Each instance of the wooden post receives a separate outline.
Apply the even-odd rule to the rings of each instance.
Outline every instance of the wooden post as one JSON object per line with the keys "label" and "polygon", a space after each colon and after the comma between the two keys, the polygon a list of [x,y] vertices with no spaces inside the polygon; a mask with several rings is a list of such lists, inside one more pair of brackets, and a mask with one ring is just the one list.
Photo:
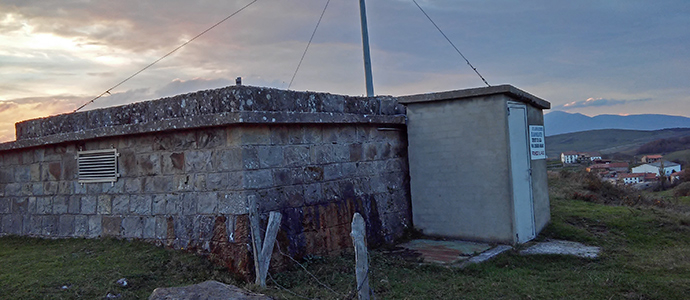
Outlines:
{"label": "wooden post", "polygon": [[368,279],[369,266],[368,263],[368,256],[366,242],[366,231],[364,219],[359,213],[355,213],[351,225],[352,228],[351,235],[354,245],[356,262],[356,278],[359,300],[370,300],[370,291]]}
{"label": "wooden post", "polygon": [[282,215],[278,212],[270,212],[269,217],[266,234],[260,255],[260,275],[257,275],[257,279],[260,279],[259,285],[265,288],[266,284],[266,279],[274,246],[274,244],[280,225],[282,219]]}
{"label": "wooden post", "polygon": [[260,284],[260,266],[262,265],[260,253],[261,253],[261,244],[262,246],[260,231],[258,208],[257,200],[255,195],[249,195],[247,201],[248,199],[249,211],[249,216],[250,226],[252,238],[252,246],[254,261],[256,279],[255,282],[256,284]]}
{"label": "wooden post", "polygon": [[249,205],[249,214],[252,239],[252,245],[256,275],[255,284],[259,284],[262,288],[266,286],[266,279],[275,242],[282,218],[282,215],[278,212],[270,212],[269,219],[263,245],[261,241],[262,240],[260,230],[258,208],[256,197],[252,195],[248,197]]}

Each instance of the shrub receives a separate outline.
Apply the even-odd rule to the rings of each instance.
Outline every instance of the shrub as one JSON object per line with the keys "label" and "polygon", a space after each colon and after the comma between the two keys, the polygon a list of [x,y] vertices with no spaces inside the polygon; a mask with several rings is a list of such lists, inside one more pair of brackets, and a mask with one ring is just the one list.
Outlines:
{"label": "shrub", "polygon": [[690,182],[684,182],[680,184],[673,189],[674,196],[680,197],[685,196],[690,196]]}

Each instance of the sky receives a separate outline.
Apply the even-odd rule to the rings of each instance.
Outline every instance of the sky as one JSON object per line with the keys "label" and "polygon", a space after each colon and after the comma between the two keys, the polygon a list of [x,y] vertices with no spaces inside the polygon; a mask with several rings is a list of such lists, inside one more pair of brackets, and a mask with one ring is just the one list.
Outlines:
{"label": "sky", "polygon": [[[510,84],[552,103],[552,109],[592,116],[602,114],[666,114],[690,117],[690,0],[571,0],[417,0],[422,7],[491,85]],[[0,0],[0,142],[14,140],[14,123],[24,120],[71,112],[254,0]],[[119,105],[234,84],[236,76],[246,85],[287,89],[327,0],[257,0],[253,4],[173,54],[114,89],[82,110]],[[375,94],[396,96],[472,88],[486,86],[411,0],[371,0],[366,3]],[[331,0],[290,89],[357,95],[366,94],[362,57],[359,0]]]}

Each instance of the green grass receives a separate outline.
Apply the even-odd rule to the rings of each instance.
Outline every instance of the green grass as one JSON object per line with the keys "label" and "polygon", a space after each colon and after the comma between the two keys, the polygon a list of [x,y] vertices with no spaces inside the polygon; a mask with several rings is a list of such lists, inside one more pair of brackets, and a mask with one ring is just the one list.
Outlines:
{"label": "green grass", "polygon": [[[550,176],[552,221],[537,239],[564,239],[602,247],[602,255],[594,260],[565,256],[521,256],[515,251],[509,251],[488,262],[461,269],[422,264],[413,256],[395,249],[382,249],[371,251],[370,283],[378,299],[687,299],[690,294],[690,217],[680,204],[656,205],[654,201],[641,201],[632,206],[610,204],[627,202],[611,200],[610,196],[625,197],[624,191],[615,191],[610,187],[595,186],[572,179],[583,178],[576,175]],[[235,281],[230,274],[189,253],[167,250],[143,243],[114,240],[46,240],[20,237],[2,237],[0,241],[0,299],[101,299],[109,292],[122,294],[125,299],[145,299],[155,287],[186,285],[212,279],[237,285],[282,299],[302,299],[294,294],[309,298],[330,299],[351,299],[354,287],[354,261],[352,252],[338,257],[308,257],[303,263],[309,274],[297,266],[272,276],[265,289]],[[598,199],[608,199],[606,204],[576,200],[569,196],[576,191],[598,195]],[[114,281],[123,277],[131,281],[128,288],[119,287]],[[71,287],[65,291],[59,289],[63,284]]]}
{"label": "green grass", "polygon": [[[0,299],[101,299],[109,293],[120,294],[127,299],[145,299],[156,287],[192,284],[211,278],[216,278],[226,281],[231,281],[230,274],[213,266],[202,258],[182,252],[163,249],[146,243],[107,239],[99,240],[73,239],[51,240],[11,236],[0,238]],[[122,287],[115,283],[119,278],[127,278],[129,287]],[[69,286],[64,291],[61,286]]]}

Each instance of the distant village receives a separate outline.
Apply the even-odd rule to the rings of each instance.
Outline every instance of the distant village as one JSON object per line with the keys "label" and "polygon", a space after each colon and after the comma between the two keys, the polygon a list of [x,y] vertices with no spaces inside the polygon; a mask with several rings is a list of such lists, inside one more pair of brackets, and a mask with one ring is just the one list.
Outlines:
{"label": "distant village", "polygon": [[664,160],[663,155],[645,155],[632,165],[627,162],[619,162],[603,159],[600,153],[596,152],[586,152],[569,151],[561,153],[560,160],[564,166],[571,165],[584,165],[587,172],[594,173],[601,177],[603,181],[608,181],[615,184],[621,184],[633,186],[637,188],[644,189],[658,184],[667,182],[672,184],[680,180],[683,170],[681,165],[672,161]]}

